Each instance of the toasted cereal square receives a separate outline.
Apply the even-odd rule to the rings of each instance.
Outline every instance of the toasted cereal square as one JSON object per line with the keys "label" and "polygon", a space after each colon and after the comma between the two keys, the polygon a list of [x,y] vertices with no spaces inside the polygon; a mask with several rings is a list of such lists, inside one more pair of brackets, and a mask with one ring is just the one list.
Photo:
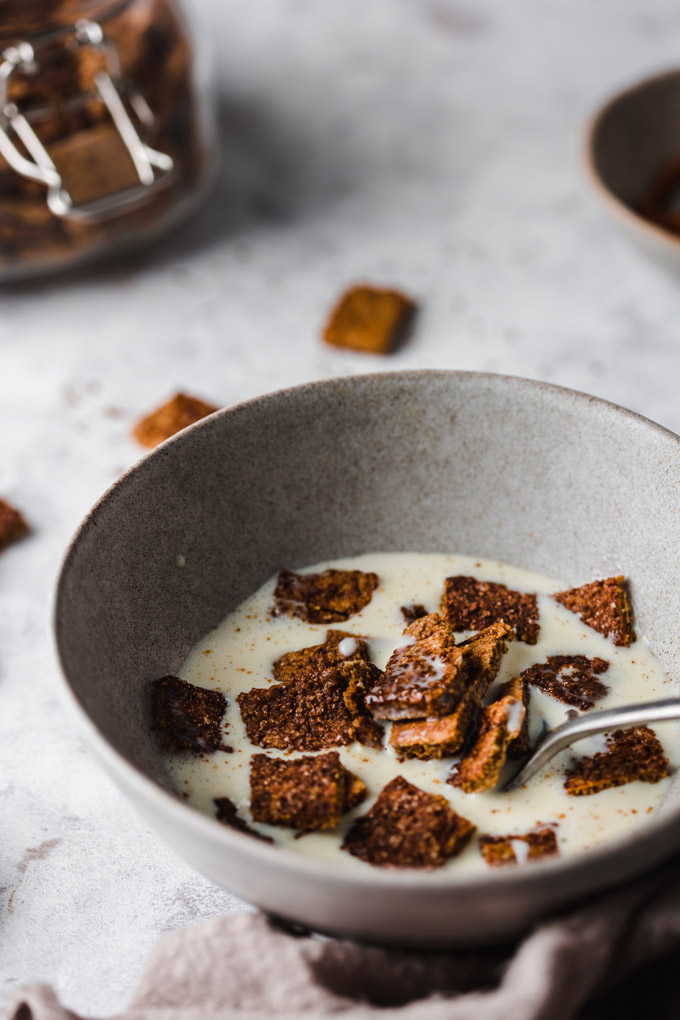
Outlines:
{"label": "toasted cereal square", "polygon": [[221,824],[253,837],[267,843],[274,844],[274,839],[259,832],[247,824],[245,820],[239,816],[235,803],[229,797],[213,798],[216,808],[216,818]]}
{"label": "toasted cereal square", "polygon": [[391,351],[410,324],[415,313],[415,303],[404,294],[398,291],[365,285],[351,287],[344,293],[333,310],[323,333],[324,340],[330,345],[367,353],[385,355]]}
{"label": "toasted cereal square", "polygon": [[368,650],[365,640],[355,635],[339,630],[328,629],[323,643],[287,653],[280,657],[274,664],[273,668],[275,680],[284,682],[301,675],[315,676],[326,669],[344,662],[356,659],[368,661]]}
{"label": "toasted cereal square", "polygon": [[367,695],[382,675],[378,667],[373,664],[354,659],[342,663],[339,667],[345,686],[343,697],[345,705],[353,720],[354,726],[354,739],[360,743],[378,749],[383,746],[384,732],[382,726],[374,720],[366,704]]}
{"label": "toasted cereal square", "polygon": [[186,751],[201,754],[217,751],[231,752],[233,748],[224,743],[224,728],[223,721],[227,708],[227,701],[221,692],[198,687],[174,676],[167,676],[154,681],[152,685],[152,725],[162,750],[170,752]]}
{"label": "toasted cereal square", "polygon": [[336,828],[350,800],[353,807],[365,797],[366,789],[362,781],[343,766],[337,751],[315,756],[307,756],[300,758],[272,758],[262,754],[254,755],[251,761],[250,781],[251,791],[251,813],[254,821],[308,831]]}
{"label": "toasted cereal square", "polygon": [[361,712],[359,688],[372,683],[380,672],[371,664],[354,660],[328,669],[316,676],[303,675],[262,689],[256,688],[240,694],[237,699],[249,739],[258,746],[285,750],[316,751],[349,744],[356,740],[376,746],[378,727]]}
{"label": "toasted cereal square", "polygon": [[470,751],[453,770],[447,781],[467,793],[477,793],[492,789],[497,783],[511,743],[520,735],[525,715],[525,709],[522,701],[511,695],[506,695],[483,709],[480,715],[475,742]]}
{"label": "toasted cereal square", "polygon": [[0,499],[0,552],[28,533],[29,529],[28,525],[21,513],[4,500]]}
{"label": "toasted cereal square", "polygon": [[467,686],[452,714],[439,718],[396,723],[392,727],[389,743],[399,757],[415,757],[423,759],[440,758],[455,755],[463,749],[488,688],[498,674],[503,656],[507,650],[507,641],[513,638],[513,631],[507,624],[497,623],[457,646],[465,649],[469,668]]}
{"label": "toasted cereal square", "polygon": [[516,864],[520,864],[530,861],[558,855],[558,844],[556,834],[552,828],[543,828],[532,832],[520,835],[496,836],[484,835],[479,838],[480,850],[487,864],[493,867]]}
{"label": "toasted cereal square", "polygon": [[594,677],[607,671],[609,667],[609,662],[597,657],[590,659],[583,655],[569,655],[548,656],[546,663],[538,663],[521,672],[521,678],[547,695],[563,703],[583,711],[592,708],[595,702],[609,694],[609,687]]}
{"label": "toasted cereal square", "polygon": [[552,597],[581,618],[584,623],[606,637],[610,637],[616,646],[630,646],[636,639],[632,621],[632,609],[627,590],[625,579],[622,575],[592,582],[577,588],[557,593]]}
{"label": "toasted cereal square", "polygon": [[530,705],[530,689],[522,675],[511,679],[500,685],[494,693],[493,700],[498,700],[510,696],[523,704],[525,712],[521,728],[517,736],[508,743],[507,757],[511,759],[522,758],[530,749],[529,717]]}
{"label": "toasted cereal square", "polygon": [[408,625],[427,615],[427,611],[422,604],[409,604],[401,607],[400,611],[405,622]]}
{"label": "toasted cereal square", "polygon": [[142,445],[148,448],[153,448],[190,425],[217,411],[218,407],[183,393],[177,393],[171,400],[140,420],[133,428],[133,436]]}
{"label": "toasted cereal square", "polygon": [[368,605],[379,582],[378,575],[357,570],[342,570],[328,569],[318,574],[298,574],[283,568],[279,573],[274,595],[273,616],[290,615],[315,624],[344,622]]}
{"label": "toasted cereal square", "polygon": [[597,753],[592,757],[584,757],[577,760],[573,767],[566,771],[565,788],[568,794],[574,796],[591,795],[608,788],[619,786],[638,780],[655,784],[669,775],[669,763],[662,746],[652,729],[646,726],[617,731],[607,737],[607,751]]}
{"label": "toasted cereal square", "polygon": [[442,614],[455,630],[480,630],[496,622],[504,622],[512,627],[517,639],[528,644],[537,644],[539,629],[539,613],[536,595],[515,591],[500,583],[480,581],[473,577],[460,575],[446,578],[441,610]]}
{"label": "toasted cereal square", "polygon": [[445,797],[428,793],[397,776],[386,785],[369,811],[355,820],[348,832],[341,848],[370,864],[387,867],[430,869],[441,867],[451,857],[460,853],[468,843],[476,830],[475,826],[454,811]]}
{"label": "toasted cereal square", "polygon": [[375,718],[392,720],[415,719],[446,715],[455,707],[465,690],[469,669],[468,660],[463,650],[455,645],[455,631],[437,614],[429,614],[407,627],[389,660],[384,672],[367,697],[366,703]]}

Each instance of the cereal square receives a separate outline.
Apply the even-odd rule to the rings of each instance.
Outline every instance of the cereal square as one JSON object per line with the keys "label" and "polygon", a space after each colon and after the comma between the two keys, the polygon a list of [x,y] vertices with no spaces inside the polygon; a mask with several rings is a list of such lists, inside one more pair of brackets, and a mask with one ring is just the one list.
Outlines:
{"label": "cereal square", "polygon": [[397,776],[386,785],[369,811],[355,820],[345,838],[341,848],[362,860],[373,865],[401,868],[433,869],[443,866],[449,858],[461,853],[476,831],[475,826],[454,811],[445,797],[428,793]]}
{"label": "cereal square", "polygon": [[609,662],[597,657],[590,659],[583,655],[558,655],[548,657],[545,663],[535,664],[522,672],[521,677],[529,684],[534,686],[548,696],[582,711],[592,708],[595,702],[609,694],[609,687],[595,677],[609,670]]}
{"label": "cereal square", "polygon": [[565,788],[568,794],[574,796],[591,795],[608,788],[619,786],[638,780],[650,783],[657,783],[669,774],[669,762],[655,733],[648,727],[637,727],[618,731],[606,737],[607,750],[588,757],[579,758],[571,769],[566,770]]}
{"label": "cereal square", "polygon": [[152,685],[152,724],[162,751],[175,752],[187,751],[199,754],[221,751],[232,752],[233,748],[224,743],[224,726],[223,721],[227,708],[227,701],[221,692],[195,686],[175,676],[167,676],[154,681]]}
{"label": "cereal square", "polygon": [[323,643],[287,653],[280,657],[274,664],[273,670],[275,680],[285,682],[298,676],[315,676],[324,670],[344,662],[356,659],[368,662],[368,649],[365,641],[358,636],[339,630],[328,629]]}
{"label": "cereal square", "polygon": [[460,575],[446,578],[441,610],[443,616],[456,631],[481,630],[496,622],[504,622],[512,627],[517,639],[528,644],[537,644],[539,629],[539,614],[536,595],[515,591],[500,583],[480,581],[473,577]]}
{"label": "cereal square", "polygon": [[469,667],[467,658],[463,650],[455,645],[455,631],[437,614],[429,614],[407,627],[389,660],[384,672],[366,699],[369,709],[377,719],[401,720],[443,716],[450,712],[459,701],[466,687]]}
{"label": "cereal square", "polygon": [[390,352],[409,326],[415,313],[415,303],[404,294],[398,291],[365,285],[359,285],[351,288],[344,293],[333,310],[323,333],[324,340],[330,345],[367,353],[384,355]]}
{"label": "cereal square", "polygon": [[493,867],[516,864],[522,864],[526,862],[558,855],[558,844],[556,835],[553,829],[545,827],[532,832],[520,835],[496,836],[484,835],[479,838],[480,850],[487,864]]}
{"label": "cereal square", "polygon": [[337,751],[315,756],[307,756],[300,758],[273,758],[263,754],[252,756],[250,777],[251,793],[251,813],[254,821],[308,831],[336,828],[344,811],[362,801],[367,793],[362,781],[343,766]]}
{"label": "cereal square", "polygon": [[153,448],[190,425],[217,411],[218,407],[183,393],[177,393],[171,400],[140,420],[133,428],[133,436],[142,446]]}
{"label": "cereal square", "polygon": [[526,713],[522,700],[507,694],[483,709],[480,715],[475,742],[470,751],[458,765],[454,766],[448,782],[468,793],[477,793],[492,789],[497,783],[506,760],[510,744],[520,735]]}
{"label": "cereal square", "polygon": [[298,574],[283,568],[279,573],[274,595],[273,616],[290,615],[314,624],[325,624],[345,621],[368,605],[379,582],[378,576],[374,573],[367,573],[357,570],[344,570],[328,569],[318,574]]}
{"label": "cereal square", "polygon": [[616,646],[630,646],[636,639],[632,621],[632,610],[624,576],[618,576],[592,582],[577,588],[557,593],[552,597],[581,618],[584,623],[606,637],[610,637]]}

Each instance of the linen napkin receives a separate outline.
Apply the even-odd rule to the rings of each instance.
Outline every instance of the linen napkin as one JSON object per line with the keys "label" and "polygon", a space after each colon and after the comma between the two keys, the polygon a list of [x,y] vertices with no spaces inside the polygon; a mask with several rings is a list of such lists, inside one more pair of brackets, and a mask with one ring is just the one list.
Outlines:
{"label": "linen napkin", "polygon": [[[259,913],[245,913],[165,935],[152,953],[131,1003],[121,1017],[125,1020],[314,1020],[330,1017],[346,1020],[567,1020],[573,1017],[598,1019],[654,1016],[655,1020],[680,1017],[680,982],[677,963],[680,946],[680,857],[651,875],[541,925],[514,945],[474,951],[406,952],[296,933]],[[39,985],[23,989],[12,1012],[12,1020],[74,1020],[76,1015],[62,1007],[51,987]]]}

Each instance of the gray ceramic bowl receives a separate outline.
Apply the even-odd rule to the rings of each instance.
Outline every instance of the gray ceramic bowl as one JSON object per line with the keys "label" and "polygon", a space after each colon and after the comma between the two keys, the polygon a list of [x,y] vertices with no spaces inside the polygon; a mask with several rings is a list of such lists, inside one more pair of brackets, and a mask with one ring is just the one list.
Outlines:
{"label": "gray ceramic bowl", "polygon": [[660,427],[615,406],[575,392],[510,377],[449,372],[413,372],[334,380],[276,393],[215,414],[173,438],[141,461],[106,494],[83,524],[68,552],[57,590],[56,631],[63,670],[98,759],[150,824],[197,869],[244,899],[275,914],[322,931],[390,943],[417,945],[475,944],[507,938],[556,908],[644,871],[680,846],[680,800],[670,792],[663,815],[622,841],[578,858],[492,872],[483,879],[461,880],[450,874],[380,871],[350,874],[233,832],[184,804],[169,788],[149,733],[148,682],[176,670],[195,641],[279,568],[374,550],[456,551],[503,560],[574,583],[623,571],[631,580],[638,632],[648,638],[667,669],[680,675],[680,601],[677,596],[680,537],[680,439]]}
{"label": "gray ceramic bowl", "polygon": [[664,168],[680,162],[680,71],[671,71],[642,81],[614,97],[598,111],[588,129],[586,144],[586,167],[589,180],[608,213],[629,238],[661,264],[674,270],[680,269],[680,235],[640,215],[635,209]]}

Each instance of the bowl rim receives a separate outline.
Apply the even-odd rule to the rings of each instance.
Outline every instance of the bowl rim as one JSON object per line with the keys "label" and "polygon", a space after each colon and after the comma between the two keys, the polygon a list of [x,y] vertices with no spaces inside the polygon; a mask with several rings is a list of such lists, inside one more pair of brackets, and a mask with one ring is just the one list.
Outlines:
{"label": "bowl rim", "polygon": [[617,196],[604,180],[597,167],[594,153],[596,137],[605,117],[614,107],[634,94],[643,90],[658,82],[671,78],[678,78],[680,87],[680,67],[653,74],[641,79],[612,95],[590,116],[586,124],[582,148],[582,161],[586,177],[595,193],[609,211],[623,223],[672,249],[680,249],[680,235],[648,219],[633,209]]}
{"label": "bowl rim", "polygon": [[[170,444],[182,447],[196,431],[213,427],[217,419],[228,419],[258,405],[264,406],[283,399],[298,399],[300,394],[357,383],[388,385],[394,380],[404,382],[414,379],[437,378],[465,381],[480,379],[502,386],[510,386],[542,392],[557,401],[569,401],[596,408],[630,425],[656,434],[662,440],[680,446],[680,436],[651,419],[611,401],[578,390],[525,377],[496,373],[440,369],[415,369],[386,371],[327,378],[271,391],[220,409],[179,432],[142,456],[104,492],[79,524],[62,558],[53,596],[52,629],[61,676],[61,689],[94,753],[114,775],[121,774],[126,792],[131,785],[146,803],[153,801],[180,829],[191,830],[198,838],[222,844],[226,850],[245,852],[263,866],[274,865],[282,872],[308,879],[313,877],[341,887],[379,887],[397,892],[409,889],[457,892],[478,896],[490,889],[516,890],[530,886],[539,888],[563,876],[574,876],[618,858],[627,850],[651,843],[676,820],[675,815],[657,814],[638,830],[575,856],[535,861],[531,869],[493,869],[474,877],[459,876],[447,870],[426,871],[372,868],[349,870],[276,844],[272,846],[230,828],[181,800],[131,763],[99,730],[71,686],[62,649],[62,592],[71,563],[86,532],[95,524],[104,503],[125,495],[125,488],[151,459],[163,454]],[[671,846],[665,856],[670,856],[676,848]],[[604,880],[597,887],[608,888]]]}

